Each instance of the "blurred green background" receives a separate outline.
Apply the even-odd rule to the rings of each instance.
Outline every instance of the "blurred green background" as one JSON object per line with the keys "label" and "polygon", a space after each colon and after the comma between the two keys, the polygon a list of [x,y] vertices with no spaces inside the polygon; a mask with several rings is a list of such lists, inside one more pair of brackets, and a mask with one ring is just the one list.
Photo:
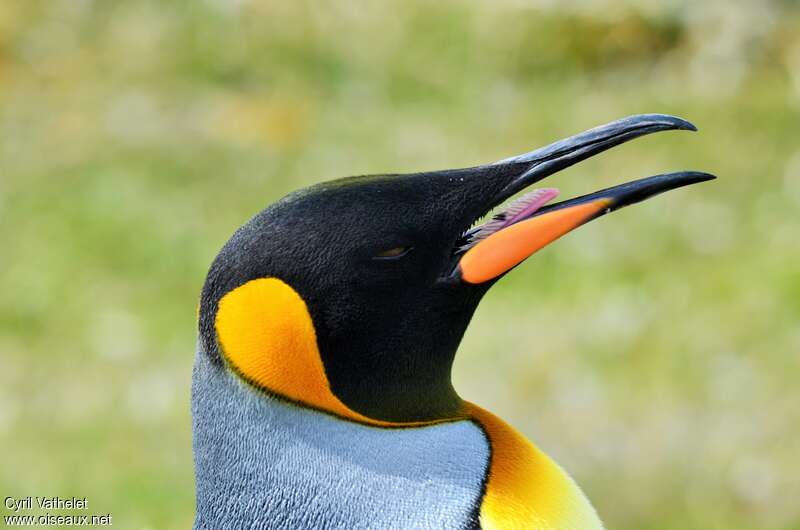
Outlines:
{"label": "blurred green background", "polygon": [[462,395],[511,421],[572,472],[611,529],[800,529],[800,191],[800,9],[795,1],[644,1],[634,5],[610,0],[323,2],[100,0],[3,0],[0,4],[0,390],[0,494],[5,495],[73,495],[89,497],[90,512],[112,513],[117,528],[190,528],[194,510],[189,408],[190,371],[194,353],[196,301],[209,263],[231,232],[259,209],[295,188],[344,175],[464,167],[507,157],[625,115],[644,112],[670,112],[694,121],[700,133],[661,133],[626,145],[549,179],[568,196],[660,172],[694,168],[719,174],[719,180],[666,195],[593,223],[536,255],[492,290],[477,313],[456,361],[455,382]]}

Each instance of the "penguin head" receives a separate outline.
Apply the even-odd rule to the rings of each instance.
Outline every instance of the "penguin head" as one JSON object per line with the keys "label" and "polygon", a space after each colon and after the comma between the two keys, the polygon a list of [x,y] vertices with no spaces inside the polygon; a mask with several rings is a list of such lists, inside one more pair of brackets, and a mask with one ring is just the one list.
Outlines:
{"label": "penguin head", "polygon": [[457,347],[480,300],[492,284],[540,248],[587,221],[669,189],[713,178],[705,173],[685,172],[651,177],[555,204],[546,204],[557,192],[548,188],[527,193],[481,224],[484,215],[532,184],[565,167],[638,136],[667,129],[695,129],[687,121],[664,115],[640,115],[613,122],[529,153],[484,166],[414,174],[351,177],[317,185],[292,193],[263,210],[237,231],[218,254],[209,271],[201,297],[200,336],[204,353],[255,387],[288,400],[361,422],[400,424],[445,420],[462,416],[462,403],[451,384],[450,373]]}

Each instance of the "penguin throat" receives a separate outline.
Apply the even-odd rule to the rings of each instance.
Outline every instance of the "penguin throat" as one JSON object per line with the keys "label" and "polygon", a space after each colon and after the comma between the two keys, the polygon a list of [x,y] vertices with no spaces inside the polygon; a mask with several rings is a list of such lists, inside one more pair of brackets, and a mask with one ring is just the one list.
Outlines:
{"label": "penguin throat", "polygon": [[[419,366],[419,362],[401,363],[384,362],[368,371],[359,362],[350,364],[340,357],[335,364],[330,364],[329,371],[334,393],[351,408],[368,417],[390,422],[397,425],[439,422],[467,418],[463,402],[451,384],[449,366],[445,368],[430,363],[426,366]],[[362,370],[366,373],[353,379],[352,372]],[[349,377],[338,372],[349,372]]]}
{"label": "penguin throat", "polygon": [[328,379],[335,395],[351,408],[369,417],[400,423],[450,420],[464,417],[463,403],[451,383],[451,371],[456,352],[472,313],[470,309],[474,305],[468,300],[462,309],[450,308],[447,314],[431,315],[437,310],[432,307],[412,313],[401,311],[384,319],[370,318],[359,327],[350,322],[339,328],[350,330],[346,333],[331,334],[326,329],[319,337],[319,346]]}

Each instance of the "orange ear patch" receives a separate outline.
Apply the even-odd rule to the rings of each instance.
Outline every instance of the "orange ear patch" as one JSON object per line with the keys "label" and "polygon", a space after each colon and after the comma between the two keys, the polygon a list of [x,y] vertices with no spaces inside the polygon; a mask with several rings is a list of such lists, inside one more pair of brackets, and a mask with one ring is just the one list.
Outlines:
{"label": "orange ear patch", "polygon": [[481,527],[486,530],[524,529],[541,530],[602,530],[603,526],[594,509],[576,484],[560,467],[515,429],[489,412],[471,403],[465,403],[470,415],[480,423],[489,438],[491,454],[485,493],[481,504],[480,515]]}
{"label": "orange ear patch", "polygon": [[343,406],[331,393],[317,348],[315,330],[304,301],[290,286],[276,278],[264,278],[251,281],[226,294],[220,301],[216,319],[216,328],[220,344],[227,359],[241,374],[258,386],[278,393],[293,400],[306,402],[335,412]]}
{"label": "orange ear patch", "polygon": [[349,408],[336,397],[330,387],[318,349],[315,328],[305,302],[293,288],[277,278],[260,278],[248,282],[229,292],[220,300],[215,322],[219,343],[224,356],[240,375],[256,386],[287,398],[330,413],[363,423],[379,426],[407,426],[416,424],[386,422],[367,417]]}

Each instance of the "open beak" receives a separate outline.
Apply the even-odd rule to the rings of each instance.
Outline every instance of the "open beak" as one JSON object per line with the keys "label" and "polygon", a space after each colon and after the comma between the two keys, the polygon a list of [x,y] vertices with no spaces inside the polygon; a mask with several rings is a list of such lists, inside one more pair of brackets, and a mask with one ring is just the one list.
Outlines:
{"label": "open beak", "polygon": [[[537,190],[520,198],[489,221],[466,232],[458,251],[459,259],[453,272],[455,277],[468,284],[479,284],[496,279],[548,244],[583,224],[602,215],[675,188],[713,179],[714,175],[698,172],[681,172],[655,176],[638,180],[558,203],[547,205],[548,201],[557,195],[557,190],[550,188]],[[577,162],[631,139],[654,132],[673,129],[696,130],[694,126],[682,119],[664,115],[639,115],[616,121],[555,143],[533,152],[500,161],[495,164],[522,164],[520,173],[507,184],[494,199],[492,207],[533,183]]]}

